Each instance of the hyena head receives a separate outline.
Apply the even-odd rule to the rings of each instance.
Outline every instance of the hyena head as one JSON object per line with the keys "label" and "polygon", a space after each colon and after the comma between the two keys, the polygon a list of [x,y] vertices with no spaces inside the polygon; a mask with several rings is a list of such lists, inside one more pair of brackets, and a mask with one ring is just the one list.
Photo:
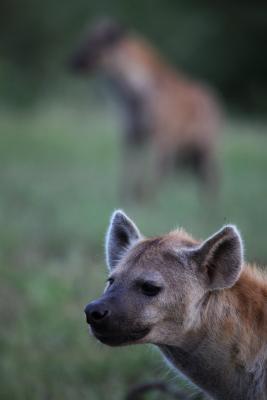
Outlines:
{"label": "hyena head", "polygon": [[113,48],[125,35],[125,31],[123,27],[113,20],[105,19],[94,24],[85,35],[85,37],[71,57],[70,62],[72,69],[78,72],[89,72],[101,66],[102,62],[108,55],[109,50]]}
{"label": "hyena head", "polygon": [[242,264],[242,244],[238,231],[231,225],[225,227],[204,242],[198,242],[182,230],[174,231],[166,235],[147,239],[142,236],[136,226],[120,209],[113,214],[107,234],[106,241],[106,255],[107,265],[110,273],[104,294],[97,300],[88,304],[85,309],[87,321],[95,337],[104,343],[112,346],[139,343],[146,343],[176,345],[182,341],[188,331],[199,319],[201,306],[208,292],[231,287],[238,279]]}

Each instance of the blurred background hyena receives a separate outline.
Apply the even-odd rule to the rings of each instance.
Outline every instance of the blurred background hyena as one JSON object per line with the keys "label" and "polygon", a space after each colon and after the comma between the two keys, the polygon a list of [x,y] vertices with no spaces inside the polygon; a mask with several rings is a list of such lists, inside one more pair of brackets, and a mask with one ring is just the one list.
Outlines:
{"label": "blurred background hyena", "polygon": [[216,190],[218,178],[218,163],[216,151],[217,137],[220,126],[220,111],[215,97],[207,87],[189,78],[184,73],[178,72],[163,59],[153,47],[137,34],[130,32],[113,20],[105,19],[93,24],[71,59],[72,68],[77,72],[84,73],[100,71],[108,80],[113,90],[117,95],[124,113],[125,121],[123,144],[124,162],[122,166],[123,174],[122,191],[123,197],[133,197],[139,199],[153,191],[154,187],[159,184],[159,179],[172,169],[182,166],[190,167],[197,176],[206,191],[212,192]]}
{"label": "blurred background hyena", "polygon": [[[97,297],[102,290],[104,275],[103,239],[110,214],[115,208],[125,207],[119,189],[124,173],[125,195],[132,196],[125,211],[139,222],[140,230],[150,235],[166,232],[172,227],[183,227],[197,237],[206,238],[220,226],[230,223],[238,224],[246,246],[246,260],[267,265],[266,227],[267,223],[266,197],[267,145],[267,65],[266,48],[267,26],[267,2],[224,2],[184,0],[174,1],[114,0],[0,0],[0,304],[0,399],[9,400],[74,400],[122,400],[131,385],[165,378],[184,388],[186,384],[163,366],[160,356],[143,347],[123,348],[116,352],[88,339],[83,310],[86,302]],[[206,201],[199,201],[198,190],[207,188],[184,168],[179,168],[179,176],[167,173],[161,181],[159,176],[152,176],[153,162],[159,166],[158,175],[166,173],[155,158],[149,159],[153,142],[148,131],[143,129],[147,117],[134,119],[143,128],[131,127],[131,112],[140,115],[139,96],[127,97],[129,105],[122,114],[126,119],[126,129],[121,127],[121,111],[125,105],[119,93],[117,104],[99,68],[91,68],[92,74],[75,73],[66,65],[81,39],[81,31],[88,23],[92,27],[104,14],[141,34],[117,32],[124,37],[131,37],[147,48],[151,42],[157,50],[145,51],[147,65],[158,65],[159,76],[155,91],[170,84],[170,98],[165,92],[153,98],[153,108],[165,103],[157,116],[178,114],[173,124],[178,124],[181,106],[173,111],[168,104],[177,93],[171,77],[181,70],[185,75],[178,75],[187,91],[192,90],[198,98],[200,92],[186,76],[195,77],[196,82],[205,82],[218,93],[223,110],[223,124],[215,155],[222,176],[217,197],[210,196]],[[151,201],[138,201],[130,194],[141,181],[154,183],[159,183],[159,188],[151,193]],[[173,142],[164,129],[159,134],[159,139],[166,137],[158,151],[164,154]],[[133,155],[134,169],[130,166],[131,159],[121,162],[121,149]],[[158,54],[164,54],[175,72],[163,62]],[[151,87],[151,75],[142,87]],[[155,400],[157,396],[147,394],[147,400]],[[116,90],[125,93],[124,85]],[[142,69],[138,76],[143,83]],[[133,61],[128,69],[137,67]],[[137,137],[126,136],[132,131]]]}

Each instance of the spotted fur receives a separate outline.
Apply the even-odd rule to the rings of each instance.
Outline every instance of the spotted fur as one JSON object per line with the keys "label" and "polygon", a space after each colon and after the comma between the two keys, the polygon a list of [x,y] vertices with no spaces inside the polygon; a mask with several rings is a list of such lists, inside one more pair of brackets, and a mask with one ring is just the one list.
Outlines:
{"label": "spotted fur", "polygon": [[[214,190],[218,182],[217,141],[218,132],[221,126],[221,110],[216,97],[208,87],[177,71],[145,40],[136,34],[123,29],[113,21],[102,21],[90,29],[89,33],[74,55],[72,61],[76,71],[91,72],[97,70],[107,77],[114,92],[118,94],[119,101],[124,114],[125,127],[124,148],[125,164],[122,168],[126,171],[123,184],[125,192],[133,191],[137,195],[145,191],[145,187],[154,188],[164,174],[179,166],[189,166],[200,180],[206,189]],[[149,169],[148,176],[144,176]]]}

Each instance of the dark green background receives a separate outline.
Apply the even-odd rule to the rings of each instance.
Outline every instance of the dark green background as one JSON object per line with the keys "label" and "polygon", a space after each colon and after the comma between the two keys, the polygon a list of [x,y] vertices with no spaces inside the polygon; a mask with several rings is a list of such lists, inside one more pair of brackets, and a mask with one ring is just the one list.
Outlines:
{"label": "dark green background", "polygon": [[[206,238],[226,223],[237,224],[244,240],[246,260],[267,265],[266,229],[267,225],[266,197],[267,143],[267,124],[264,118],[267,110],[267,65],[266,48],[267,26],[267,4],[253,2],[179,1],[155,1],[25,0],[0,0],[0,355],[0,400],[123,400],[131,385],[158,379],[189,388],[188,384],[176,379],[153,346],[133,346],[116,349],[102,345],[89,336],[83,311],[85,305],[102,292],[107,276],[104,254],[104,238],[111,212],[116,208],[124,208],[145,235],[158,235],[176,227],[183,227],[197,238]],[[86,25],[98,16],[113,16],[150,39],[170,61],[187,72],[214,85],[224,100],[225,118],[218,145],[218,157],[221,168],[221,184],[217,198],[209,201],[200,195],[196,181],[190,174],[176,174],[164,180],[150,202],[123,204],[118,191],[122,169],[121,132],[120,119],[112,102],[105,103],[101,85],[92,78],[85,79],[71,74],[66,62]],[[154,394],[150,394],[148,400],[164,399]]]}
{"label": "dark green background", "polygon": [[77,0],[73,1],[55,0],[2,0],[0,4],[0,70],[1,100],[15,105],[28,105],[57,86],[67,85],[70,78],[66,65],[66,59],[86,25],[101,16],[113,16],[128,27],[135,29],[150,39],[172,63],[197,77],[202,78],[215,85],[230,106],[246,111],[265,112],[267,107],[267,59],[266,54],[267,22],[267,4],[263,2],[241,1],[230,2],[210,1],[141,0],[119,0],[103,1]]}

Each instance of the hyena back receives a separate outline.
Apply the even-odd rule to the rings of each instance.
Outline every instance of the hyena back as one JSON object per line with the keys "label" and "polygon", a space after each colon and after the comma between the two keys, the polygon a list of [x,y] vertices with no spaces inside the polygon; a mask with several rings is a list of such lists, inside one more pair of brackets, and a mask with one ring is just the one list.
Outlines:
{"label": "hyena back", "polygon": [[267,280],[257,269],[243,262],[243,245],[238,230],[232,225],[226,226],[205,241],[197,241],[181,229],[165,235],[148,239],[143,237],[133,222],[121,211],[116,211],[112,217],[106,240],[106,256],[108,268],[110,273],[107,286],[101,298],[87,305],[85,309],[86,316],[92,332],[99,341],[111,346],[151,343],[159,347],[165,358],[175,367],[212,398],[223,400],[267,400],[266,378],[267,312]]}
{"label": "hyena back", "polygon": [[[157,52],[151,45],[134,33],[128,32],[113,21],[104,21],[93,26],[85,40],[76,51],[72,59],[72,63],[75,70],[81,72],[90,72],[94,70],[99,70],[107,77],[118,96],[124,112],[125,120],[124,150],[125,164],[124,192],[132,192],[136,195],[144,193],[145,187],[153,189],[165,173],[178,166],[189,166],[197,176],[207,190],[215,190],[218,178],[217,152],[216,148],[218,131],[221,125],[221,112],[217,101],[209,89],[203,85],[174,70]],[[149,169],[149,176],[144,179],[146,169]],[[150,166],[147,165],[147,157],[150,157]]]}

